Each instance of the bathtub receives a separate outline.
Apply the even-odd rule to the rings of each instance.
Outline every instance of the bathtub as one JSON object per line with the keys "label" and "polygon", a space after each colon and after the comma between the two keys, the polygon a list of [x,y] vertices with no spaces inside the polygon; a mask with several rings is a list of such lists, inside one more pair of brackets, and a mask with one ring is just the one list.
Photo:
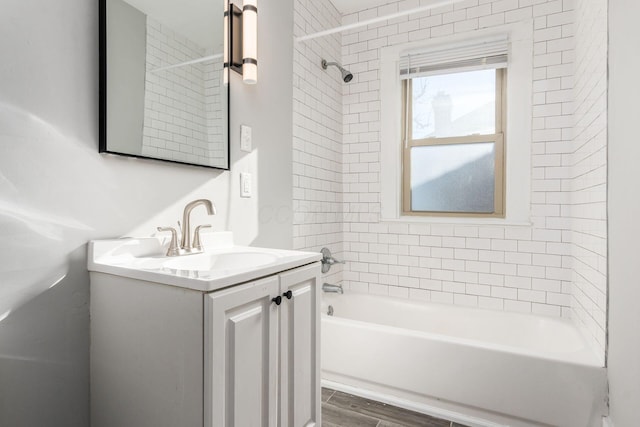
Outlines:
{"label": "bathtub", "polygon": [[[324,385],[333,388],[473,426],[530,426],[549,425],[567,427],[593,427],[602,423],[601,417],[606,414],[606,372],[581,334],[569,320],[412,301],[394,298],[352,293],[323,295],[322,336],[322,376]],[[333,309],[333,316],[326,315],[329,304]]]}

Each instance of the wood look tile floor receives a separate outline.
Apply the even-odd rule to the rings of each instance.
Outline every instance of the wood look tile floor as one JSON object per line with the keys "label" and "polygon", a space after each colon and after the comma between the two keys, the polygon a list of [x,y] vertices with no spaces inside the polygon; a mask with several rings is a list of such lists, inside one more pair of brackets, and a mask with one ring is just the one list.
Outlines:
{"label": "wood look tile floor", "polygon": [[378,402],[326,388],[322,388],[322,427],[467,427],[460,424]]}

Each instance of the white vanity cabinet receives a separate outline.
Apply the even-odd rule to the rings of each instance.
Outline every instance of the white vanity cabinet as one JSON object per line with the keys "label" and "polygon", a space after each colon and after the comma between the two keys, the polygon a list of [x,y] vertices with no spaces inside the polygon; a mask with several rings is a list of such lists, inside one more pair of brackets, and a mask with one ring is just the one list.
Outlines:
{"label": "white vanity cabinet", "polygon": [[320,406],[319,385],[319,353],[318,264],[314,264],[214,293],[205,295],[205,335],[205,401],[212,402],[205,415],[205,426],[303,427],[319,425]]}
{"label": "white vanity cabinet", "polygon": [[166,285],[91,270],[91,427],[305,427],[320,426],[319,311],[319,262],[305,265],[211,292]]}

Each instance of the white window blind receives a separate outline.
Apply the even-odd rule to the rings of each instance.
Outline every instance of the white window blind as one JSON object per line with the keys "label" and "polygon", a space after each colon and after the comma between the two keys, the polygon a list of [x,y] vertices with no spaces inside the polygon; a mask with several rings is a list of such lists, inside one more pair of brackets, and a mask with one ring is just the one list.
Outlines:
{"label": "white window blind", "polygon": [[439,46],[423,50],[403,53],[400,58],[400,78],[403,80],[417,77],[454,72],[488,69],[507,68],[509,41],[507,35],[458,43]]}

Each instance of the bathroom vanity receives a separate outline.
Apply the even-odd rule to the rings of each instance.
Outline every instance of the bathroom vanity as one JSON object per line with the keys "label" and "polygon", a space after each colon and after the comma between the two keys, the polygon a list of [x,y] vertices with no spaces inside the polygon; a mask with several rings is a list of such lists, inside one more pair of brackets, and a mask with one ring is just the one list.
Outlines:
{"label": "bathroom vanity", "polygon": [[94,241],[89,244],[89,266],[91,281],[91,425],[95,427],[160,426],[200,427],[245,426],[296,427],[320,425],[319,330],[319,294],[320,254],[292,251],[234,246],[230,232],[202,234],[205,253],[171,257],[165,256],[168,244],[157,238]]}

